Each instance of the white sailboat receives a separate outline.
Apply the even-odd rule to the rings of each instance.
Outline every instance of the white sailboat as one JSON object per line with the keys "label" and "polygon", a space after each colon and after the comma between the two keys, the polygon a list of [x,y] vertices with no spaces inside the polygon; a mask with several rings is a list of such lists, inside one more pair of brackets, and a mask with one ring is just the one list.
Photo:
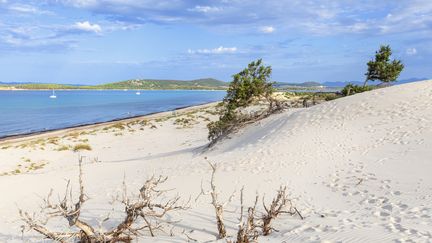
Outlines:
{"label": "white sailboat", "polygon": [[48,97],[52,99],[58,98],[57,97],[54,90],[52,90],[52,95]]}
{"label": "white sailboat", "polygon": [[139,90],[138,92],[137,90],[136,95],[140,95],[141,94]]}

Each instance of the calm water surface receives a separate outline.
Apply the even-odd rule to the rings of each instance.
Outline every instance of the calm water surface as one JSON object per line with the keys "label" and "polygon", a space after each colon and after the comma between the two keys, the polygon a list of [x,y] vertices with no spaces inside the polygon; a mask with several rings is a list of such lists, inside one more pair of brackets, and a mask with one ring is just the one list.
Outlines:
{"label": "calm water surface", "polygon": [[56,91],[57,99],[50,99],[51,91],[0,91],[0,137],[37,132],[46,130],[57,129],[81,125],[107,121],[169,110],[186,106],[196,105],[221,100],[225,96],[225,91],[141,91],[141,95],[136,95],[134,90],[124,91],[93,91]]}

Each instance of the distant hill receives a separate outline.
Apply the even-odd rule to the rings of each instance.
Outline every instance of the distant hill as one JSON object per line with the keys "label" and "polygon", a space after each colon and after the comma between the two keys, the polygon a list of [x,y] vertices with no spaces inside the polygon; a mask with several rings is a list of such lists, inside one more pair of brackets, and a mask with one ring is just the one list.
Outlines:
{"label": "distant hill", "polygon": [[33,84],[30,82],[0,82],[0,85],[16,85],[29,84]]}
{"label": "distant hill", "polygon": [[196,90],[200,89],[207,90],[222,90],[227,89],[229,84],[225,82],[210,78],[203,79],[199,79],[187,81],[175,80],[167,80],[145,79],[137,79],[118,82],[104,84],[98,85],[86,85],[68,84],[36,83],[0,83],[0,85],[14,87],[18,89],[32,89],[36,90],[41,89],[111,89],[131,89],[154,90],[160,90],[164,89],[173,90],[177,89],[188,90]]}
{"label": "distant hill", "polygon": [[187,81],[175,80],[169,80],[139,79],[130,80],[112,83],[105,84],[94,86],[95,88],[110,89],[154,89],[158,90],[163,89],[221,89],[226,89],[229,84],[225,82],[210,78],[200,79]]}
{"label": "distant hill", "polygon": [[321,84],[327,87],[343,87],[350,83],[356,85],[363,85],[364,82],[358,81],[348,81],[344,82],[324,82]]}
{"label": "distant hill", "polygon": [[[364,81],[348,81],[344,82],[324,82],[321,84],[327,87],[343,87],[349,83],[357,85],[363,85]],[[397,85],[407,83],[415,82],[419,81],[428,80],[428,78],[411,78],[407,79],[397,80],[397,81],[392,83],[392,84]],[[368,84],[371,85],[377,85],[381,83],[377,81],[374,81],[376,82],[371,81],[369,81]]]}
{"label": "distant hill", "polygon": [[[187,80],[189,81],[179,80],[168,80],[146,79],[136,79],[97,85],[66,84],[40,83],[26,82],[28,83],[8,82],[0,82],[0,86],[5,87],[14,87],[18,89],[100,89],[130,89],[153,90],[200,90],[198,89],[207,90],[224,90],[228,88],[229,83],[211,78],[203,78],[205,79]],[[350,83],[358,85],[363,85],[363,81],[328,82],[322,82],[322,83],[310,81],[308,82],[297,83],[287,82],[275,82],[274,87],[281,90],[310,90],[318,88],[322,88],[321,86],[328,88],[340,88]],[[426,80],[429,78],[411,78],[407,79],[399,80],[393,83],[395,85],[419,81]],[[377,85],[381,82],[369,82],[369,85]]]}
{"label": "distant hill", "polygon": [[298,87],[299,88],[303,88],[308,87],[306,88],[317,87],[322,86],[323,84],[316,82],[311,82],[295,83],[277,82],[274,85],[274,87],[279,89],[288,88],[294,88]]}

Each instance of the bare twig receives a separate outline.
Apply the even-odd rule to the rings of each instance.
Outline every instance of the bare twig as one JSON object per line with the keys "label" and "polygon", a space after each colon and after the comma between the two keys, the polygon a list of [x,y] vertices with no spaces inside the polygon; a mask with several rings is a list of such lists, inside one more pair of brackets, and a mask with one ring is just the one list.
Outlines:
{"label": "bare twig", "polygon": [[204,189],[202,185],[201,187],[201,191],[197,198],[197,200],[200,195],[210,195],[212,199],[211,203],[215,209],[216,223],[217,221],[218,237],[220,239],[225,238],[227,234],[223,218],[224,207],[229,203],[231,202],[235,195],[235,190],[224,204],[219,201],[219,195],[215,182],[215,175],[217,171],[217,165],[210,162],[208,162],[212,170],[211,178],[210,183],[210,190],[206,191]]}
{"label": "bare twig", "polygon": [[[47,238],[59,242],[67,242],[75,239],[82,243],[105,242],[131,242],[133,238],[142,235],[142,231],[147,230],[151,236],[155,236],[155,232],[159,230],[163,231],[163,225],[160,220],[168,213],[172,211],[188,209],[188,205],[179,204],[180,197],[176,196],[168,200],[155,203],[154,201],[163,196],[166,191],[158,189],[158,186],[166,181],[168,177],[152,177],[146,181],[139,191],[138,197],[135,200],[128,196],[125,178],[123,181],[123,188],[122,197],[120,201],[125,207],[125,218],[115,227],[108,231],[102,231],[102,224],[109,219],[109,215],[99,222],[99,229],[97,230],[91,225],[80,218],[82,207],[88,198],[84,191],[82,160],[82,156],[79,160],[79,196],[76,202],[73,203],[72,189],[68,180],[65,193],[58,203],[52,203],[51,198],[53,191],[51,189],[48,195],[43,201],[42,213],[47,217],[45,221],[38,220],[36,216],[20,210],[19,211],[21,218],[25,224],[23,229],[33,230],[41,234]],[[48,219],[59,217],[67,219],[70,229],[78,228],[78,231],[72,232],[56,232],[49,230],[46,226]]]}

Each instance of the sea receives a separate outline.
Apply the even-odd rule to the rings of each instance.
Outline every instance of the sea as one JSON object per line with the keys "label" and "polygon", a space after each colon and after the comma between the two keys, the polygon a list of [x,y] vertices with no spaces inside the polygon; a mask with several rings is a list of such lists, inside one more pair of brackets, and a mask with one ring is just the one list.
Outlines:
{"label": "sea", "polygon": [[29,91],[17,90],[15,91],[0,91],[0,138],[66,128],[98,123],[173,110],[185,107],[198,105],[222,100],[226,93],[225,91],[178,90],[174,90],[140,91],[140,95],[137,95],[135,90],[120,91],[116,90],[65,90],[55,91],[56,98],[50,98],[52,91]]}

